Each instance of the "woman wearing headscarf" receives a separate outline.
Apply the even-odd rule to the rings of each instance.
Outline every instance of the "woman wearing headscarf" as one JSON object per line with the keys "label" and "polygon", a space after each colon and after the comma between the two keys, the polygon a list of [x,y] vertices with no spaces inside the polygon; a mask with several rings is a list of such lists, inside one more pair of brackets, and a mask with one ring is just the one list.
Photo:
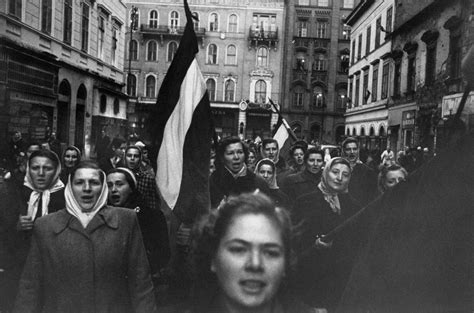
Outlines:
{"label": "woman wearing headscarf", "polygon": [[80,149],[72,145],[66,148],[63,154],[62,159],[62,170],[60,176],[61,181],[64,183],[68,181],[68,177],[72,170],[81,160],[81,154],[82,156]]}
{"label": "woman wearing headscarf", "polygon": [[46,313],[67,312],[128,312],[157,312],[150,272],[142,239],[135,212],[129,209],[110,207],[106,205],[108,194],[105,173],[92,161],[83,161],[71,173],[65,192],[66,208],[40,219],[35,225],[29,255],[21,278],[19,291],[13,312],[42,312]]}
{"label": "woman wearing headscarf", "polygon": [[280,189],[277,183],[277,179],[276,168],[275,164],[271,159],[265,158],[256,163],[255,174],[260,177],[264,179],[267,184],[269,188],[267,195],[270,199],[274,201],[275,205],[286,208],[289,203],[289,199],[287,195]]}
{"label": "woman wearing headscarf", "polygon": [[297,228],[298,237],[296,251],[299,258],[297,273],[294,286],[297,291],[304,301],[312,307],[321,307],[333,311],[343,291],[346,282],[351,271],[354,260],[363,237],[364,226],[359,224],[346,228],[332,242],[326,243],[317,237],[327,233],[358,211],[359,207],[348,191],[348,187],[351,176],[351,170],[349,162],[343,158],[337,157],[330,160],[326,165],[322,173],[321,181],[315,191],[298,198],[294,206],[293,220]]}

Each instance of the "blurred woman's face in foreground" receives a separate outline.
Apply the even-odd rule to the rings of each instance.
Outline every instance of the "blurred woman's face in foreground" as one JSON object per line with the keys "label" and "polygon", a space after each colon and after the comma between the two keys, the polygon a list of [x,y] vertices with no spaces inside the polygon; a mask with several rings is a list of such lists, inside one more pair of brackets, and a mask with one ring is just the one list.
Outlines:
{"label": "blurred woman's face in foreground", "polygon": [[402,181],[405,181],[406,177],[405,173],[401,170],[394,170],[396,171],[391,171],[387,172],[385,181],[384,181],[386,189],[389,189],[393,187]]}
{"label": "blurred woman's face in foreground", "polygon": [[226,305],[236,309],[262,309],[271,304],[279,288],[285,273],[285,248],[283,243],[281,229],[270,219],[263,214],[248,214],[236,216],[219,243],[216,254],[211,263],[211,269],[216,275]]}

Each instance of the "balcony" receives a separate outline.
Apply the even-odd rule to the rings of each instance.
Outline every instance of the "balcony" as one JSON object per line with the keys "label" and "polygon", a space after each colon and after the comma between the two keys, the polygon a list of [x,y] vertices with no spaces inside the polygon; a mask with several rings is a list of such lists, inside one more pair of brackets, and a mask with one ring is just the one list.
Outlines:
{"label": "balcony", "polygon": [[263,28],[251,26],[249,30],[249,35],[248,39],[249,45],[249,49],[253,47],[254,48],[261,45],[267,45],[274,48],[276,50],[279,39],[278,38],[278,27],[272,26],[267,28]]}
{"label": "balcony", "polygon": [[307,71],[298,69],[294,69],[293,72],[293,81],[301,81],[305,83],[306,83]]}
{"label": "balcony", "polygon": [[327,81],[328,77],[327,71],[321,71],[313,70],[311,73],[311,78],[312,82],[321,82],[327,85]]}
{"label": "balcony", "polygon": [[[172,27],[168,25],[161,25],[151,26],[148,24],[141,24],[140,29],[141,34],[145,37],[157,37],[161,40],[160,44],[163,45],[163,41],[165,38],[178,40],[183,34],[186,26],[176,26]],[[201,44],[206,32],[206,28],[200,27],[195,29],[196,37],[201,40]]]}

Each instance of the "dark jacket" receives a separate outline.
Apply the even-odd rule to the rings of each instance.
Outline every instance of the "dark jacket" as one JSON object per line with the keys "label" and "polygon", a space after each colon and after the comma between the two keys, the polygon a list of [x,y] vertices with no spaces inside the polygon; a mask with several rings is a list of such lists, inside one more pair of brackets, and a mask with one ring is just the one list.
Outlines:
{"label": "dark jacket", "polygon": [[219,205],[224,196],[234,195],[238,195],[245,192],[252,192],[258,188],[265,193],[268,194],[268,187],[265,181],[248,170],[246,175],[235,179],[227,169],[222,168],[215,171],[210,178],[210,193],[211,205],[214,209]]}
{"label": "dark jacket", "polygon": [[266,194],[272,199],[276,206],[282,207],[286,209],[288,209],[289,205],[290,205],[290,201],[288,197],[282,190],[283,189],[277,188],[279,189],[267,189]]}
{"label": "dark jacket", "polygon": [[334,212],[326,201],[321,191],[318,189],[313,192],[302,196],[297,199],[292,214],[292,218],[296,227],[297,237],[295,241],[295,248],[298,259],[298,265],[293,286],[297,295],[301,296],[303,301],[312,307],[323,307],[332,309],[336,306],[351,272],[353,264],[361,244],[365,239],[366,224],[362,221],[345,229],[335,238],[331,247],[323,249],[315,249],[314,244],[317,236],[326,234],[349,217],[358,211],[359,207],[349,194],[340,194],[339,199],[341,207],[341,216]]}
{"label": "dark jacket", "polygon": [[311,173],[307,170],[303,170],[302,172],[288,176],[282,181],[281,186],[282,190],[287,194],[289,198],[292,203],[300,196],[315,191],[317,187],[321,180],[321,171],[316,174]]}
{"label": "dark jacket", "polygon": [[106,206],[99,211],[85,229],[77,219],[64,210],[46,216],[38,220],[35,225],[31,248],[20,283],[20,289],[15,304],[14,312],[41,312],[48,313],[63,312],[104,313],[155,312],[156,308],[149,268],[135,213],[131,210]]}
{"label": "dark jacket", "polygon": [[157,272],[162,268],[166,266],[170,257],[170,250],[167,221],[164,215],[160,209],[153,209],[146,207],[141,196],[138,192],[131,195],[129,201],[124,206],[124,207],[135,210],[140,228],[149,263],[153,274]]}
{"label": "dark jacket", "polygon": [[353,167],[351,177],[349,184],[349,192],[352,197],[362,206],[364,206],[371,202],[378,195],[377,182],[377,173],[365,164],[359,163]]}

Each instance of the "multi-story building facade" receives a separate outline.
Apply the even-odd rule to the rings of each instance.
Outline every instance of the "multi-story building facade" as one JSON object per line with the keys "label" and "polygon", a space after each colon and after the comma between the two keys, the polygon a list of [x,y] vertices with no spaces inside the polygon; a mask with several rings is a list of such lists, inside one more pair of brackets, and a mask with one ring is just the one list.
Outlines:
{"label": "multi-story building facade", "polygon": [[[461,72],[461,60],[468,50],[474,43],[474,4],[468,0],[455,0],[451,1],[435,0],[414,1],[398,0],[396,6],[394,30],[391,35],[393,51],[390,56],[393,68],[390,75],[390,101],[388,114],[389,120],[389,138],[391,146],[396,150],[416,146],[428,147],[432,151],[443,145],[447,128],[445,124],[451,115],[455,115],[464,87]],[[474,97],[472,92],[464,110],[466,124],[472,123],[474,110]]]}
{"label": "multi-story building facade", "polygon": [[345,20],[358,2],[357,0],[297,0],[288,4],[285,34],[285,56],[283,64],[284,68],[283,97],[282,110],[298,137],[321,143],[336,143],[342,141],[344,134],[344,116],[347,100],[347,77],[349,66],[350,44],[350,27],[345,24]]}
{"label": "multi-story building facade", "polygon": [[351,28],[351,43],[350,66],[348,80],[348,95],[350,99],[345,116],[346,135],[357,137],[361,145],[369,150],[382,150],[386,148],[387,142],[388,114],[387,106],[389,99],[389,72],[397,70],[390,58],[392,46],[388,34],[392,33],[395,4],[394,0],[387,1],[381,0],[369,0],[360,2],[345,21]]}
{"label": "multi-story building facade", "polygon": [[88,157],[95,137],[103,127],[107,126],[111,136],[125,129],[121,126],[126,119],[126,95],[122,93],[123,81],[124,27],[126,8],[122,1],[88,0],[79,1],[65,0],[56,1],[48,0],[11,0],[2,2],[0,9],[0,140],[2,147],[8,142],[8,135],[19,130],[28,140],[44,141],[50,132],[55,132],[62,145],[74,144],[82,149]]}
{"label": "multi-story building facade", "polygon": [[[281,67],[282,53],[281,34],[284,18],[284,1],[268,0],[251,0],[243,2],[236,0],[219,1],[211,0],[188,0],[191,10],[200,21],[195,21],[195,30],[200,43],[197,59],[208,87],[216,131],[220,136],[239,135],[245,138],[266,137],[271,135],[272,128],[277,120],[277,115],[269,103],[269,97],[276,103],[280,103]],[[132,6],[137,8],[137,29],[126,35],[128,51],[126,57],[127,92],[134,110],[130,120],[131,125],[141,137],[147,137],[144,128],[150,106],[158,105],[156,98],[161,84],[175,53],[185,26],[186,20],[182,4],[173,0],[156,0],[152,1],[128,1],[129,21],[132,14]]]}

